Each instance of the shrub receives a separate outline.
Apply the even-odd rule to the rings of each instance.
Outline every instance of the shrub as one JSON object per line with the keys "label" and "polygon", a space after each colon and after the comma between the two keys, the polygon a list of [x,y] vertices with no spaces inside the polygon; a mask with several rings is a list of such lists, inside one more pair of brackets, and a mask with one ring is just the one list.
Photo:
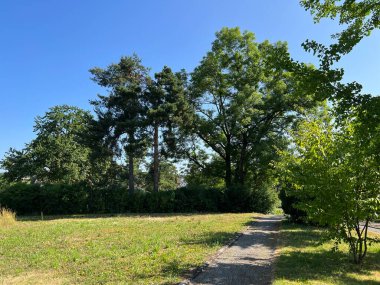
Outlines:
{"label": "shrub", "polygon": [[80,214],[88,212],[87,209],[88,193],[88,189],[82,184],[69,185],[61,184],[50,184],[39,187],[41,188],[41,211],[47,214]]}
{"label": "shrub", "polygon": [[145,199],[146,211],[151,212],[157,212],[161,213],[168,212],[174,212],[175,200],[175,191],[173,190],[168,190],[170,191],[154,192],[153,193],[147,192],[145,194]]}
{"label": "shrub", "polygon": [[277,194],[274,188],[267,185],[265,185],[260,188],[253,188],[234,185],[225,190],[225,201],[224,205],[226,210],[232,212],[252,212],[269,213],[275,208],[278,203],[278,199]]}
{"label": "shrub", "polygon": [[191,212],[195,211],[202,212],[212,212],[223,211],[222,203],[224,199],[223,196],[224,194],[222,189],[216,188],[207,188],[202,186],[198,187],[191,186],[189,187],[183,187],[175,190],[175,212]]}
{"label": "shrub", "polygon": [[63,184],[49,184],[45,185],[29,184],[16,184],[0,192],[0,203],[22,215],[28,214],[37,215],[41,213],[52,215],[96,213],[112,213],[133,212],[137,213],[170,212],[250,212],[254,211],[264,213],[268,212],[274,207],[276,199],[275,192],[268,187],[256,190],[251,188],[234,186],[228,189],[199,187],[185,187],[174,190],[162,191],[156,193],[137,190],[133,195],[129,195],[126,186],[122,185],[96,186],[88,186],[84,184],[67,185]]}
{"label": "shrub", "polygon": [[300,202],[301,201],[297,198],[288,194],[286,190],[283,187],[280,191],[279,196],[281,203],[282,208],[285,214],[289,216],[290,220],[294,222],[302,223],[305,222],[306,214],[307,216],[306,212],[299,209],[295,207],[296,204]]}
{"label": "shrub", "polygon": [[0,204],[5,207],[14,211],[21,215],[28,214],[38,214],[42,209],[42,202],[41,189],[39,185],[33,184],[29,184],[17,183],[7,188],[0,192]]}
{"label": "shrub", "polygon": [[252,211],[256,212],[265,213],[269,213],[271,212],[280,205],[280,202],[276,188],[272,184],[268,183],[263,185],[259,188],[255,188],[251,189],[250,197],[251,201],[250,202]]}
{"label": "shrub", "polygon": [[251,193],[250,189],[247,187],[243,187],[239,185],[233,185],[225,190],[224,201],[224,207],[226,211],[231,212],[237,212],[250,211],[250,200]]}
{"label": "shrub", "polygon": [[124,197],[126,202],[125,207],[124,207],[127,212],[134,212],[138,213],[149,212],[147,209],[147,203],[148,205],[146,198],[146,192],[141,190],[137,190],[133,195],[126,194]]}

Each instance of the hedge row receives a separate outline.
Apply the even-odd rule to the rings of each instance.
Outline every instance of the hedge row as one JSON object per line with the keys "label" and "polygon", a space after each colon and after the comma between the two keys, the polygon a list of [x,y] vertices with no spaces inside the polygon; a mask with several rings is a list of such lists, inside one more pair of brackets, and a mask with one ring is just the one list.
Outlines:
{"label": "hedge row", "polygon": [[139,191],[132,195],[128,195],[127,188],[118,186],[98,187],[90,187],[82,184],[72,185],[55,184],[51,185],[21,184],[16,184],[0,191],[0,205],[12,209],[19,215],[32,215],[42,213],[51,215],[97,213],[120,213],[133,212],[137,213],[180,212],[269,212],[275,204],[274,196],[266,190],[255,190],[236,187],[226,189],[185,187],[173,190],[155,193]]}
{"label": "hedge row", "polygon": [[306,218],[307,216],[306,212],[299,209],[295,206],[301,201],[299,199],[293,196],[289,195],[289,193],[287,193],[286,189],[281,189],[279,193],[279,197],[281,201],[281,206],[285,214],[288,215],[289,219],[294,222],[302,223],[306,222]]}

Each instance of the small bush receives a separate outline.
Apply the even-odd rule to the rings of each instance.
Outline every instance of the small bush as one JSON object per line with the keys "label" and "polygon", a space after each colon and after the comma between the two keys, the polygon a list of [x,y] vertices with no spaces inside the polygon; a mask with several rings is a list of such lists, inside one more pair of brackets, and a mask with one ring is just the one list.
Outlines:
{"label": "small bush", "polygon": [[251,202],[252,201],[251,196],[251,191],[252,190],[247,187],[243,187],[239,185],[233,185],[225,190],[224,201],[224,206],[226,211],[231,212],[247,212],[252,211]]}
{"label": "small bush", "polygon": [[16,223],[16,214],[12,211],[8,209],[4,208],[0,208],[0,225],[3,226],[7,226],[12,225]]}
{"label": "small bush", "polygon": [[279,197],[281,201],[282,208],[285,214],[289,216],[289,217],[293,222],[297,222],[300,223],[305,222],[306,214],[307,213],[303,211],[296,208],[295,205],[300,201],[296,197],[289,195],[286,190],[282,188],[279,193]]}
{"label": "small bush", "polygon": [[251,207],[253,212],[268,213],[273,212],[276,208],[280,206],[280,201],[278,196],[278,192],[272,184],[265,184],[260,188],[255,188],[251,189],[251,193],[250,197],[251,201]]}
{"label": "small bush", "polygon": [[278,202],[279,204],[277,194],[274,188],[266,185],[260,188],[256,188],[244,187],[238,185],[234,185],[225,190],[225,201],[224,205],[226,211],[233,212],[250,212],[269,213],[277,206]]}
{"label": "small bush", "polygon": [[192,186],[188,187],[183,187],[175,190],[175,212],[214,212],[223,211],[222,203],[224,199],[223,196],[224,194],[223,189],[215,188],[197,187]]}

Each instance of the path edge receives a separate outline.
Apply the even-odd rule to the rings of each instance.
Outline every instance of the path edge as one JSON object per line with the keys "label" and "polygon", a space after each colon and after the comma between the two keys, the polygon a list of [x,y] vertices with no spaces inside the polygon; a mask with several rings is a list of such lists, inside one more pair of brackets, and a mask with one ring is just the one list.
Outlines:
{"label": "path edge", "polygon": [[283,223],[286,218],[284,214],[282,217],[282,218],[279,223],[278,228],[278,233],[276,236],[275,245],[275,249],[273,253],[273,261],[271,271],[271,283],[269,284],[274,284],[275,280],[275,276],[277,267],[278,259],[281,253],[282,249],[282,242],[281,236],[283,227]]}
{"label": "path edge", "polygon": [[[211,265],[222,253],[236,243],[236,242],[256,221],[257,216],[253,216],[251,221],[249,223],[242,231],[238,232],[235,233],[235,236],[228,240],[225,245],[221,248],[215,253],[208,257],[208,260],[201,265],[192,269],[191,269],[184,274],[185,278],[180,282],[175,284],[178,285],[188,285],[192,283],[190,282],[194,279],[201,273]],[[188,277],[185,276],[187,275]]]}
{"label": "path edge", "polygon": [[[208,268],[222,253],[236,243],[236,242],[250,227],[254,225],[254,223],[258,221],[256,219],[260,217],[265,216],[264,214],[257,213],[253,215],[252,220],[242,231],[238,232],[236,232],[234,237],[227,241],[226,244],[215,253],[209,257],[208,258],[206,262],[199,266],[189,270],[184,274],[184,279],[180,282],[175,284],[178,285],[187,285],[191,284],[191,281],[195,279],[198,275]],[[188,277],[185,276],[187,275]]]}

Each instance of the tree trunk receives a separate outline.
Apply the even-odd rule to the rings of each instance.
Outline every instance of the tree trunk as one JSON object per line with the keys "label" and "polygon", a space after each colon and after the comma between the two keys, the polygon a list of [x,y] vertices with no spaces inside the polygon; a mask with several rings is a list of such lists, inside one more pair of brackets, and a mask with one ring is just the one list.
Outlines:
{"label": "tree trunk", "polygon": [[132,155],[130,154],[128,154],[129,164],[128,162],[129,170],[129,177],[128,181],[129,185],[129,194],[133,194],[134,192],[134,159]]}
{"label": "tree trunk", "polygon": [[225,156],[225,164],[226,168],[225,183],[227,188],[231,186],[232,182],[232,168],[231,163],[232,165],[231,158],[231,146],[230,137],[227,137],[227,142],[225,150],[226,151]]}
{"label": "tree trunk", "polygon": [[153,160],[154,158],[153,166],[154,170],[153,177],[153,190],[154,192],[158,192],[159,190],[159,155],[158,136],[158,125],[159,124],[155,123],[154,128],[154,151]]}
{"label": "tree trunk", "polygon": [[360,229],[360,225],[359,220],[355,226],[355,230],[357,234],[357,240],[351,243],[353,245],[351,245],[353,253],[354,261],[357,264],[361,264],[367,252],[367,237],[368,229],[369,219],[366,219],[366,221],[363,227],[363,229]]}
{"label": "tree trunk", "polygon": [[[360,238],[359,242],[360,241],[359,253],[358,264],[361,264],[363,260],[367,253],[367,241],[368,227],[369,221],[367,218],[366,221],[361,232]],[[364,231],[364,236],[363,234]]]}
{"label": "tree trunk", "polygon": [[246,151],[248,143],[247,137],[244,135],[243,135],[239,161],[236,167],[235,180],[236,183],[242,185],[246,184],[245,183],[245,178],[246,174],[245,169],[246,155]]}

